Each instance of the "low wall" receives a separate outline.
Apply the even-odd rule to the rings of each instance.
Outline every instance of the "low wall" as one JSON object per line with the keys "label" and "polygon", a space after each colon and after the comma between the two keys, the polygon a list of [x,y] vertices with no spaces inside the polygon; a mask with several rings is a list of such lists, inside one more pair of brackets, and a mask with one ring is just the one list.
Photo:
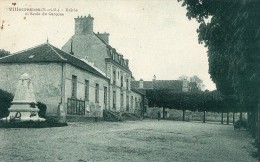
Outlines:
{"label": "low wall", "polygon": [[[165,115],[165,119],[176,120],[183,120],[183,112],[182,110],[170,109],[167,108],[166,107],[164,117]],[[185,121],[203,121],[203,117],[204,113],[203,112],[199,112],[185,111]],[[163,116],[163,108],[151,107],[149,108],[147,108],[147,112],[145,113],[145,117],[147,118],[151,118],[156,119],[158,116],[158,110],[160,113],[161,119]],[[206,121],[221,122],[221,113],[213,112],[206,112]],[[233,113],[229,113],[229,122],[232,123],[233,119]],[[235,121],[239,120],[240,114],[241,113],[235,113]],[[224,113],[223,116],[223,121],[226,122],[227,120],[227,113]],[[246,120],[247,120],[247,113],[243,113],[243,114],[242,118]]]}

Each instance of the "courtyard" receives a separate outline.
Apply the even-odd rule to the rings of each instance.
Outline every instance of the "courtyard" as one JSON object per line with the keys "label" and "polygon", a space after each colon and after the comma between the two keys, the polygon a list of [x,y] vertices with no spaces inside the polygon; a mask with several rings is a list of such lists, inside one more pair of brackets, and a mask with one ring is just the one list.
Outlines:
{"label": "courtyard", "polygon": [[112,122],[84,123],[71,123],[66,127],[33,129],[33,128],[23,129],[25,128],[0,129],[0,161],[12,162],[19,161],[66,161],[70,162],[99,161],[199,161],[223,161],[228,162],[235,161],[239,161],[243,162],[248,161],[253,162],[258,160],[251,156],[257,151],[252,144],[253,140],[249,133],[244,130],[234,130],[232,125],[222,125],[218,123],[185,122],[161,120],[162,121],[152,120],[144,120],[142,121]]}

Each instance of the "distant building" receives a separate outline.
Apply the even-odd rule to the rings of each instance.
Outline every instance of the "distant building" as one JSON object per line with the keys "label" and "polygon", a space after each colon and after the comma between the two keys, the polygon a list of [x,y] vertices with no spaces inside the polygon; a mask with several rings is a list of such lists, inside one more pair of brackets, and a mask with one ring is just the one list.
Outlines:
{"label": "distant building", "polygon": [[169,90],[177,92],[188,92],[189,90],[189,84],[188,80],[156,80],[156,76],[155,75],[152,81],[143,81],[143,79],[141,79],[138,81],[132,81],[131,84],[133,89],[138,89],[143,91],[151,89],[162,90]]}
{"label": "distant building", "polygon": [[[136,80],[131,81],[131,89],[141,92],[145,94],[147,90],[161,90],[165,91],[184,92],[190,92],[191,90],[190,85],[191,85],[189,81],[185,79],[183,80],[156,80],[156,77],[155,74],[152,81],[145,81],[142,79],[138,80],[140,81],[134,81]],[[158,111],[161,113],[161,117],[169,118],[170,116],[170,109],[166,108],[150,107],[152,108],[147,109],[146,114],[147,117],[155,118],[159,115],[157,115]],[[171,116],[173,115],[172,113]]]}

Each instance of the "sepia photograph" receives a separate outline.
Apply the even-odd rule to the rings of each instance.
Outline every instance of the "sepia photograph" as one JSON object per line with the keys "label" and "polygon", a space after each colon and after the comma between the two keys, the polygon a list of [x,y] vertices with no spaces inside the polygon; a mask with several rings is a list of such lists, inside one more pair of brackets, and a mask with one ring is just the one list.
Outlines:
{"label": "sepia photograph", "polygon": [[123,162],[127,161],[140,162],[218,162],[260,162],[260,0],[114,0],[0,0],[0,162],[85,162],[100,161]]}

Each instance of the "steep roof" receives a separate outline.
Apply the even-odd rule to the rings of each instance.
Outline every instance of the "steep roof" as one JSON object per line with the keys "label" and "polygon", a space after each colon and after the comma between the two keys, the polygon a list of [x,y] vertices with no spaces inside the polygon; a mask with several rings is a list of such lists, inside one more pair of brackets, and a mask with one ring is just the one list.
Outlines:
{"label": "steep roof", "polygon": [[[153,82],[151,81],[143,81],[143,89],[153,89]],[[141,87],[139,85],[140,81],[131,81],[131,87],[135,89],[139,89]]]}
{"label": "steep roof", "polygon": [[[128,63],[126,63],[126,59],[124,59],[122,54],[118,53],[115,48],[112,47],[97,34],[93,32],[93,33],[107,48],[107,53],[110,58],[114,61],[118,63],[120,65],[128,70],[130,70],[129,67]],[[115,54],[114,56],[112,55]]]}
{"label": "steep roof", "polygon": [[[172,90],[177,92],[181,92],[183,87],[183,82],[179,80],[156,80],[154,81],[143,81],[143,89],[151,89],[168,90]],[[131,88],[136,89],[140,89],[140,85],[139,87],[140,81],[132,81],[131,84]]]}
{"label": "steep roof", "polygon": [[106,76],[105,76],[89,65],[85,62],[76,57],[61,50],[56,47],[53,46],[48,43],[44,43],[44,44],[39,45],[10,55],[0,58],[0,63],[25,63],[44,62],[63,62],[68,63],[74,66],[85,70],[96,75],[107,79]]}
{"label": "steep roof", "polygon": [[167,90],[172,90],[177,92],[181,92],[182,91],[183,83],[182,81],[178,80],[156,80],[154,83],[154,89]]}

